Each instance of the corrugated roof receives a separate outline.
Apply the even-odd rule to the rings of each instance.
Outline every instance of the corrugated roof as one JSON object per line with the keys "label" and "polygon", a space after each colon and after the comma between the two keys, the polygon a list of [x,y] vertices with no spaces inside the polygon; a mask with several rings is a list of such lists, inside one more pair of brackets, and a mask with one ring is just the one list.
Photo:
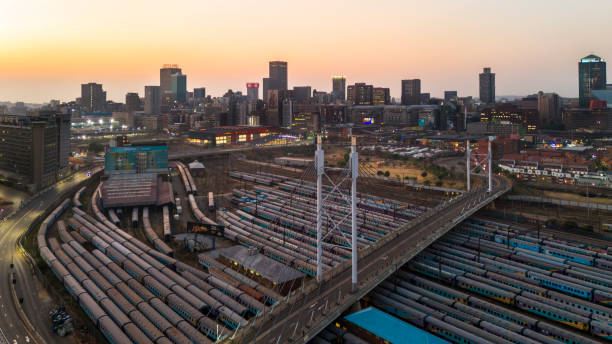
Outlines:
{"label": "corrugated roof", "polygon": [[389,314],[372,307],[362,310],[344,317],[344,319],[362,328],[375,335],[388,341],[393,344],[415,344],[419,343],[438,344],[443,344],[448,342],[397,318]]}
{"label": "corrugated roof", "polygon": [[305,274],[287,266],[262,254],[258,253],[253,255],[250,255],[247,247],[240,245],[230,247],[218,250],[218,254],[247,268],[261,275],[268,280],[278,283],[282,283],[300,278],[305,277]]}

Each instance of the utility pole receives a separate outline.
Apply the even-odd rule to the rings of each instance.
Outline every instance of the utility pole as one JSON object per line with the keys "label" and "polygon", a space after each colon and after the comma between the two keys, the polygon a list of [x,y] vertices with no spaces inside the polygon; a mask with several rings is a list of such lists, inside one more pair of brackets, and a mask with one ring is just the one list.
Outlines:
{"label": "utility pole", "polygon": [[351,166],[351,220],[352,238],[351,242],[352,254],[352,288],[353,292],[357,292],[357,217],[356,219],[357,211],[357,188],[358,166],[358,154],[356,150],[356,137],[352,135],[351,142],[351,152],[350,156]]}
{"label": "utility pole", "polygon": [[324,153],[322,149],[322,138],[320,134],[317,137],[317,146],[315,154],[315,165],[317,173],[317,216],[316,221],[317,243],[317,280],[320,284],[322,281],[322,213],[323,209],[322,204],[323,201],[322,196],[322,177],[324,173]]}
{"label": "utility pole", "polygon": [[471,188],[470,181],[470,176],[471,168],[470,159],[471,161],[470,154],[470,141],[469,138],[466,142],[466,162],[467,182],[467,192],[470,192],[470,186]]}
{"label": "utility pole", "polygon": [[492,171],[493,167],[492,158],[492,138],[490,135],[488,143],[488,183],[489,181],[488,192],[491,193],[492,191]]}

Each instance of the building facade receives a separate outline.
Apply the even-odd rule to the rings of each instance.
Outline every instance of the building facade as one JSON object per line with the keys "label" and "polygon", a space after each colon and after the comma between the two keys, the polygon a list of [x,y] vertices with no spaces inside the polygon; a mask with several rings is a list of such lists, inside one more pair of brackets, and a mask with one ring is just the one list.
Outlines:
{"label": "building facade", "polygon": [[409,80],[401,80],[401,105],[418,105],[422,103],[421,98],[421,79],[413,79]]}
{"label": "building facade", "polygon": [[479,95],[481,103],[490,104],[495,104],[495,73],[491,73],[491,68],[485,67],[483,69],[483,73],[479,73]]}
{"label": "building facade", "polygon": [[552,123],[557,123],[561,122],[561,104],[560,99],[558,94],[554,93],[543,93],[541,90],[538,94],[538,102],[537,107],[539,115],[539,122],[540,126],[544,126],[548,125]]}
{"label": "building facade", "polygon": [[185,103],[187,99],[187,76],[184,74],[179,73],[171,75],[171,91],[175,98],[178,103]]}
{"label": "building facade", "polygon": [[257,101],[259,98],[259,83],[251,82],[250,82],[246,84],[247,90],[247,100],[253,102],[253,101]]}
{"label": "building facade", "polygon": [[32,190],[42,189],[56,182],[61,171],[67,167],[70,151],[70,114],[58,114],[52,111],[41,111],[37,116],[15,116],[5,115],[0,118],[0,173],[6,179],[25,186]]}
{"label": "building facade", "polygon": [[127,93],[125,99],[125,108],[126,112],[131,113],[135,112],[140,110],[140,106],[141,106],[140,102],[140,98],[138,94],[139,93]]}
{"label": "building facade", "polygon": [[348,86],[347,91],[347,101],[355,105],[372,105],[373,101],[373,89],[374,89],[372,85],[368,85],[364,83],[356,83],[356,84]]}
{"label": "building facade", "polygon": [[386,105],[390,104],[391,100],[390,99],[390,89],[388,88],[376,87],[373,90],[372,101],[372,105]]}
{"label": "building facade", "polygon": [[159,91],[160,101],[163,97],[165,98],[167,94],[172,93],[172,75],[177,74],[182,74],[182,69],[176,64],[165,64],[160,70],[160,87]]}
{"label": "building facade", "polygon": [[99,112],[105,110],[106,100],[106,93],[107,92],[103,91],[102,84],[93,83],[81,84],[81,107],[83,111],[90,112]]}
{"label": "building facade", "polygon": [[591,94],[592,90],[606,90],[606,62],[598,56],[592,55],[588,55],[579,61],[579,103],[581,107],[588,107],[590,102],[593,98]]}
{"label": "building facade", "polygon": [[161,86],[145,86],[145,98],[144,113],[152,115],[157,115],[161,113],[161,109],[160,104],[161,98],[160,94]]}
{"label": "building facade", "polygon": [[293,88],[293,97],[296,101],[301,102],[306,101],[311,98],[312,90],[311,86],[297,86]]}
{"label": "building facade", "polygon": [[278,88],[273,88],[273,89],[286,90],[288,89],[288,66],[287,62],[283,61],[269,61],[269,78],[273,80],[277,80],[277,84],[274,85]]}
{"label": "building facade", "polygon": [[334,101],[338,101],[343,102],[346,98],[346,77],[344,76],[333,76],[332,79],[332,97]]}

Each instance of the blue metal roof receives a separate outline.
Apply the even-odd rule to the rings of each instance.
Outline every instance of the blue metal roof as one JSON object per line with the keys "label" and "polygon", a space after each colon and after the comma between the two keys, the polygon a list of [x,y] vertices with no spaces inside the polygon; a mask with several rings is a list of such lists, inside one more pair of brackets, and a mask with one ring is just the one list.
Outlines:
{"label": "blue metal roof", "polygon": [[425,331],[378,309],[373,307],[369,307],[365,309],[344,317],[344,319],[388,341],[393,344],[420,344],[424,343],[429,344],[444,344],[448,342]]}

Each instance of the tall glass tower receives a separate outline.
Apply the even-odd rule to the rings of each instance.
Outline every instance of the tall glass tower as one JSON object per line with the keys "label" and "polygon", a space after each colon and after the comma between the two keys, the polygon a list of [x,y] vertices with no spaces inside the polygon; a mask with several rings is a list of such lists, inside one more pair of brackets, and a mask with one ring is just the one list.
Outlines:
{"label": "tall glass tower", "polygon": [[588,55],[580,60],[579,65],[579,103],[581,107],[588,107],[592,98],[591,91],[594,90],[606,90],[606,62],[598,56],[592,55]]}

